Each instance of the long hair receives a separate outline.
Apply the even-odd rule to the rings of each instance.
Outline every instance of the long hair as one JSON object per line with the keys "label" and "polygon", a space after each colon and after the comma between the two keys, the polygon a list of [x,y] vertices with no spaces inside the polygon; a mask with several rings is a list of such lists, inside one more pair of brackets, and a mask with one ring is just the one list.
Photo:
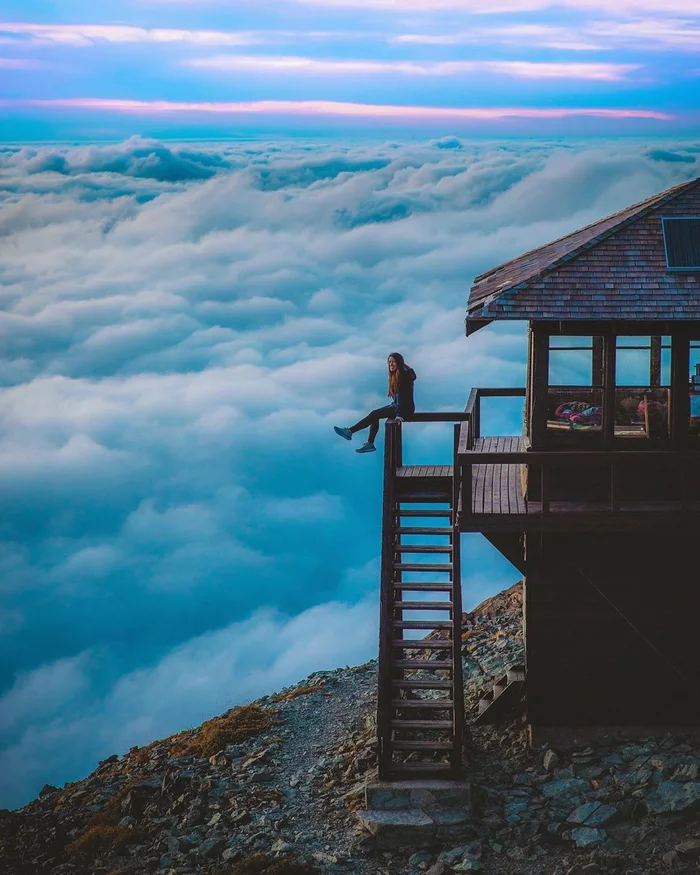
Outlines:
{"label": "long hair", "polygon": [[388,371],[389,378],[388,383],[388,396],[392,396],[398,394],[400,376],[406,367],[404,357],[399,353],[395,352],[391,352],[387,359],[387,368],[388,366],[388,359],[393,358],[397,364],[397,368],[394,372]]}

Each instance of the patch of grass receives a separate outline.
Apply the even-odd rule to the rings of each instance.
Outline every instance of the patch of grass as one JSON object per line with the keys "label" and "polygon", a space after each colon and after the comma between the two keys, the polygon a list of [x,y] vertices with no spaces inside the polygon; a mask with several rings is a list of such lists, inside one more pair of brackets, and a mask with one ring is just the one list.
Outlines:
{"label": "patch of grass", "polygon": [[279,858],[272,858],[265,854],[257,853],[233,864],[231,868],[215,870],[211,875],[321,875],[320,870],[307,863],[300,863],[289,859]]}
{"label": "patch of grass", "polygon": [[274,725],[273,716],[270,712],[263,710],[259,705],[251,704],[236,708],[227,714],[210,720],[203,723],[197,736],[193,738],[186,749],[186,753],[201,756],[210,756],[222,750],[228,744],[237,744],[259,734]]}
{"label": "patch of grass", "polygon": [[319,684],[297,687],[285,692],[273,695],[271,698],[275,702],[290,701],[302,695],[310,694],[319,690],[325,686],[325,682],[322,680]]}
{"label": "patch of grass", "polygon": [[144,838],[140,830],[103,823],[98,823],[88,828],[82,835],[66,846],[65,851],[68,856],[84,855],[93,856],[100,852],[109,851],[117,852],[131,844],[137,844]]}

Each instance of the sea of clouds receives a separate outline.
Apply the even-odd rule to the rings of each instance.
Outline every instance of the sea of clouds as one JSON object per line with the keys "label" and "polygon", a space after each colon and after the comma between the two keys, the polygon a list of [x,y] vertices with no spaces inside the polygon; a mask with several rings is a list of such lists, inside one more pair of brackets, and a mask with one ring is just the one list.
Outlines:
{"label": "sea of clouds", "polygon": [[[320,669],[365,661],[376,653],[382,453],[360,457],[331,431],[385,402],[386,355],[397,349],[418,372],[418,409],[462,410],[471,385],[524,385],[525,326],[501,322],[464,338],[464,307],[476,273],[700,173],[700,144],[615,144],[471,143],[454,138],[426,142],[382,143],[258,142],[170,144],[134,137],[120,144],[0,148],[0,362],[0,807],[24,804],[47,782],[57,784],[82,777],[102,758],[189,726]],[[464,600],[468,607],[517,579],[517,573],[478,536],[465,538]],[[449,462],[451,426],[406,426],[405,445],[408,463]],[[518,433],[520,411],[510,404],[486,412],[490,433]]]}

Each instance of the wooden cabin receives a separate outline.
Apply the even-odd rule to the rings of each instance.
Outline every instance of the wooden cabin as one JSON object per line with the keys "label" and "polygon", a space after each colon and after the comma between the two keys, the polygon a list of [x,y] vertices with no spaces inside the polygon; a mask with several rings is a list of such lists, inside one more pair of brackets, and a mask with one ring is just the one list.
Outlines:
{"label": "wooden cabin", "polygon": [[[467,305],[467,336],[500,319],[528,322],[529,350],[525,388],[474,388],[463,414],[416,414],[416,420],[455,421],[453,466],[403,466],[401,425],[386,425],[379,710],[380,772],[385,779],[414,773],[458,775],[461,765],[462,716],[459,533],[482,532],[525,576],[526,715],[533,744],[560,743],[598,734],[635,734],[700,725],[700,591],[696,561],[700,538],[700,178],[680,185],[477,276]],[[496,396],[525,397],[521,436],[482,435],[481,399]],[[411,650],[406,628],[433,630],[434,650]],[[441,619],[419,625],[406,618],[433,609]],[[448,523],[432,527],[424,509],[431,505]],[[439,554],[444,562],[408,559],[404,553]],[[422,517],[422,526],[408,526],[407,517]],[[422,537],[422,544],[406,543],[408,534]],[[425,689],[432,690],[433,704],[426,708]],[[448,609],[433,600],[441,592]]]}

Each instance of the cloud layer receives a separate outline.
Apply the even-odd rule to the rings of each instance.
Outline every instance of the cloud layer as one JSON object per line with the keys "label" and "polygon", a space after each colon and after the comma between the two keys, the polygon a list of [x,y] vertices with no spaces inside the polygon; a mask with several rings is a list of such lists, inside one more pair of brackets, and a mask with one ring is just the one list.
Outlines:
{"label": "cloud layer", "polygon": [[[398,348],[416,370],[419,409],[460,409],[472,385],[523,385],[526,336],[522,325],[504,323],[463,338],[464,309],[472,277],[491,266],[699,173],[700,144],[670,143],[598,146],[470,143],[455,137],[412,143],[261,142],[173,144],[135,138],[113,145],[6,147],[0,151],[1,331],[4,337],[0,397],[0,587],[4,607],[0,621],[0,729],[3,805],[15,806],[31,798],[45,781],[60,783],[88,772],[99,758],[183,727],[318,669],[371,658],[375,651],[382,457],[359,457],[331,431],[385,402],[385,355]],[[464,539],[466,606],[518,577],[479,537]],[[447,463],[451,444],[449,425],[407,427],[407,463]],[[483,425],[493,433],[518,432],[521,410],[494,402]]]}

